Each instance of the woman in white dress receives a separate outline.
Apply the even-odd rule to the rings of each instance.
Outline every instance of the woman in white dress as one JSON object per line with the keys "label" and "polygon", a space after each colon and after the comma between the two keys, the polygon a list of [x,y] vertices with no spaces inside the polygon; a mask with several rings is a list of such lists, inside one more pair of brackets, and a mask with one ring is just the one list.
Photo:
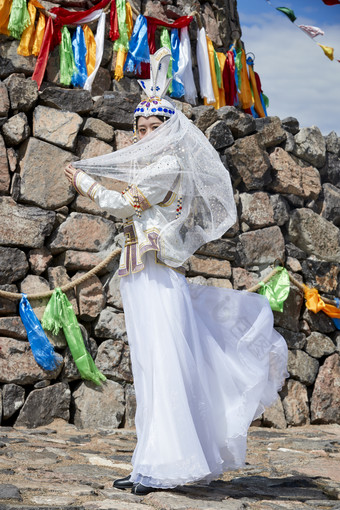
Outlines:
{"label": "woman in white dress", "polygon": [[[132,460],[133,469],[129,477],[114,481],[114,486],[121,489],[132,488],[133,493],[143,495],[156,489],[166,489],[200,480],[211,481],[225,471],[242,467],[245,463],[247,432],[251,422],[276,400],[287,373],[287,347],[285,341],[273,328],[273,316],[268,301],[262,296],[241,291],[189,284],[182,271],[182,264],[203,244],[219,237],[236,222],[236,211],[229,174],[221,162],[218,154],[199,130],[163,96],[169,85],[166,75],[170,55],[167,49],[162,48],[151,57],[151,79],[139,82],[150,99],[140,102],[135,111],[135,132],[141,138],[135,145],[107,155],[75,163],[65,168],[65,174],[78,192],[92,199],[101,207],[124,221],[125,245],[122,251],[119,270],[123,303],[137,400],[136,425],[137,443]],[[90,177],[89,173],[113,180],[115,190],[107,189]]]}

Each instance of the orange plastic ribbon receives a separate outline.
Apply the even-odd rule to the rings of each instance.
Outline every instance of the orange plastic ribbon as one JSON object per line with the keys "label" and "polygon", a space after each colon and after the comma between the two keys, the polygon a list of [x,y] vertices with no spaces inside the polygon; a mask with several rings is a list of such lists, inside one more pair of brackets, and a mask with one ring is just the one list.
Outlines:
{"label": "orange plastic ribbon", "polygon": [[251,91],[249,79],[247,71],[246,55],[244,49],[242,49],[241,59],[241,63],[242,67],[240,72],[241,80],[241,88],[239,94],[239,99],[242,109],[245,110],[250,109],[254,102]]}
{"label": "orange plastic ribbon", "polygon": [[209,64],[212,82],[213,90],[216,101],[216,102],[212,103],[208,103],[205,97],[204,100],[204,104],[206,105],[210,104],[214,106],[216,110],[220,108],[220,103],[219,98],[220,96],[219,91],[216,74],[215,68],[214,55],[214,49],[213,44],[209,37],[207,36],[206,35],[209,60]]}
{"label": "orange plastic ribbon", "polygon": [[[225,106],[226,104],[225,95],[224,82],[222,78],[222,81],[221,88],[219,88],[219,103],[220,107]],[[216,52],[218,58],[221,70],[221,76],[223,76],[223,73],[226,61],[226,55],[220,52]]]}
{"label": "orange plastic ribbon", "polygon": [[83,24],[83,28],[85,39],[85,43],[87,51],[86,56],[86,63],[88,77],[92,73],[95,67],[96,57],[96,43],[95,38],[92,31],[89,26],[85,24],[84,26]]}
{"label": "orange plastic ribbon", "polygon": [[41,47],[44,36],[46,25],[46,19],[43,13],[41,11],[39,17],[39,18],[37,23],[35,32],[33,37],[32,50],[32,54],[36,56],[38,56],[40,52]]}
{"label": "orange plastic ribbon", "polygon": [[258,90],[255,76],[254,72],[253,67],[252,65],[248,65],[248,68],[251,86],[253,94],[254,102],[254,106],[255,110],[259,116],[259,117],[263,117],[262,118],[266,116],[264,111]]}
{"label": "orange plastic ribbon", "polygon": [[17,49],[17,54],[24,56],[28,56],[32,54],[32,48],[35,28],[36,8],[33,1],[31,0],[28,4],[28,11],[30,18],[30,25],[23,31],[19,45]]}
{"label": "orange plastic ribbon", "polygon": [[0,0],[0,33],[2,34],[9,35],[9,32],[7,28],[8,26],[9,18],[12,4],[12,0]]}
{"label": "orange plastic ribbon", "polygon": [[340,309],[333,305],[325,303],[320,296],[318,290],[314,288],[310,288],[304,285],[304,296],[306,300],[306,308],[315,313],[322,311],[332,318],[340,318]]}

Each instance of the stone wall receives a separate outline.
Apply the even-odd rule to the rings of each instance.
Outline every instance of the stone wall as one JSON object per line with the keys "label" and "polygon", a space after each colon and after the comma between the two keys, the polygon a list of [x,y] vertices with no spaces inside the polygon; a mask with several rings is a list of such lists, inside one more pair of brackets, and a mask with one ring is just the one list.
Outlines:
{"label": "stone wall", "polygon": [[[0,288],[16,292],[36,293],[65,284],[93,267],[122,242],[121,223],[101,210],[87,198],[77,195],[64,177],[63,170],[68,162],[110,152],[131,143],[132,112],[141,96],[136,82],[127,76],[119,83],[112,81],[113,56],[109,42],[93,96],[87,91],[66,89],[57,86],[57,73],[52,74],[53,56],[50,63],[50,71],[40,93],[31,77],[35,58],[18,56],[15,52],[18,42],[3,38],[0,48],[0,267]],[[324,138],[317,127],[300,129],[297,119],[272,117],[256,120],[233,107],[224,107],[217,111],[211,106],[193,106],[176,101],[177,106],[206,134],[231,172],[239,214],[237,224],[219,240],[202,247],[187,263],[187,278],[200,284],[239,289],[248,288],[269,273],[274,262],[280,259],[296,279],[319,289],[324,296],[339,296],[340,231],[340,139],[334,131]],[[107,268],[68,294],[79,320],[87,348],[108,380],[101,388],[80,380],[63,335],[48,336],[65,361],[56,372],[44,372],[34,361],[18,311],[18,303],[0,297],[0,424],[34,427],[49,423],[58,416],[81,427],[132,427],[135,405],[129,354],[117,273],[118,260],[114,260]],[[276,404],[263,415],[262,423],[266,426],[284,427],[315,423],[340,423],[340,333],[329,318],[321,312],[317,316],[305,309],[303,296],[293,285],[283,313],[274,312],[275,326],[288,343],[290,377]],[[187,3],[162,2],[164,13],[170,18],[182,13]],[[212,6],[218,28],[222,34],[223,23],[218,20],[218,9],[224,9],[227,1],[201,5],[204,12]],[[31,302],[36,314],[41,319],[47,299]],[[158,9],[160,2],[147,2],[146,9]],[[232,19],[224,26],[230,35]]]}

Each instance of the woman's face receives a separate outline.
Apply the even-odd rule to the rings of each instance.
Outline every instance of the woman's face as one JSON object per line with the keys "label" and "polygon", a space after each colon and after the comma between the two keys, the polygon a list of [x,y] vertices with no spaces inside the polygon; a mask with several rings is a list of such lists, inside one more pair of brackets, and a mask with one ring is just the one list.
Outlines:
{"label": "woman's face", "polygon": [[140,139],[144,138],[146,136],[152,132],[158,127],[163,124],[163,122],[155,116],[152,116],[148,117],[138,117],[137,126],[137,131]]}

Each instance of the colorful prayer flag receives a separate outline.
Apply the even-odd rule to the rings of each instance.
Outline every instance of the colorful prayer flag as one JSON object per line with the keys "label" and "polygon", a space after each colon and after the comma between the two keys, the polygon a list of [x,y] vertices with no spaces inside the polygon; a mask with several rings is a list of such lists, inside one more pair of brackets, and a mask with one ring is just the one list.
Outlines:
{"label": "colorful prayer flag", "polygon": [[314,38],[319,35],[324,35],[324,31],[323,31],[319,28],[314,26],[298,25],[299,28],[309,36],[312,38]]}
{"label": "colorful prayer flag", "polygon": [[285,7],[278,7],[275,9],[283,13],[293,22],[297,19],[296,18],[294,11],[292,9]]}
{"label": "colorful prayer flag", "polygon": [[318,44],[322,49],[327,57],[331,60],[334,60],[334,48],[322,45],[318,43]]}

